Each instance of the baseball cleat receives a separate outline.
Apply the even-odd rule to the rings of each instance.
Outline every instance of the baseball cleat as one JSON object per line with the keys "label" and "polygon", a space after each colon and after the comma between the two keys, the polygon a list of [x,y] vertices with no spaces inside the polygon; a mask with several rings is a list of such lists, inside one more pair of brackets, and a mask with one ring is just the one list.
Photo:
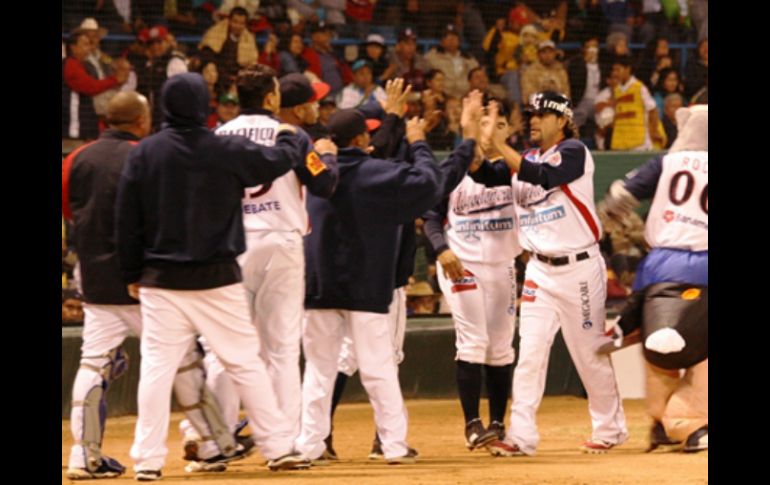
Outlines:
{"label": "baseball cleat", "polygon": [[416,463],[419,454],[416,449],[409,447],[406,454],[402,456],[390,458],[386,458],[385,462],[390,465],[401,464],[412,464]]}
{"label": "baseball cleat", "polygon": [[473,450],[477,448],[481,447],[498,439],[497,432],[486,430],[481,422],[480,418],[476,418],[467,423],[465,429],[466,446],[469,450]]}
{"label": "baseball cleat", "polygon": [[311,465],[311,460],[307,459],[297,452],[294,451],[278,458],[269,460],[267,466],[271,471],[308,469]]}
{"label": "baseball cleat", "polygon": [[502,440],[495,440],[490,443],[486,445],[486,448],[492,456],[502,456],[507,457],[522,456],[527,455],[515,444],[509,444]]}
{"label": "baseball cleat", "polygon": [[492,421],[488,427],[487,426],[487,431],[496,432],[498,440],[503,441],[505,437],[505,428],[504,424],[498,421]]}
{"label": "baseball cleat", "polygon": [[107,456],[103,456],[99,467],[92,471],[85,468],[69,468],[66,473],[67,478],[71,480],[82,480],[93,479],[114,478],[120,476],[125,472],[125,467],[116,460]]}
{"label": "baseball cleat", "polygon": [[368,456],[368,460],[376,460],[384,458],[384,454],[382,450],[381,443],[378,435],[373,442],[372,448]]}
{"label": "baseball cleat", "polygon": [[686,453],[693,453],[701,451],[708,450],[708,425],[705,425],[688,436],[682,451]]}
{"label": "baseball cleat", "polygon": [[650,442],[649,447],[644,451],[647,453],[651,452],[661,447],[665,451],[669,451],[674,446],[681,445],[681,441],[675,441],[668,437],[661,422],[656,422],[652,427],[650,433]]}
{"label": "baseball cleat", "polygon": [[593,454],[606,454],[609,450],[615,446],[615,444],[596,438],[592,438],[582,443],[580,448],[584,453]]}
{"label": "baseball cleat", "polygon": [[156,481],[161,479],[162,475],[161,470],[141,470],[136,472],[135,480],[140,481]]}
{"label": "baseball cleat", "polygon": [[322,456],[328,460],[333,461],[338,461],[339,459],[337,454],[333,447],[332,438],[332,434],[329,435],[324,441],[326,445],[326,450]]}

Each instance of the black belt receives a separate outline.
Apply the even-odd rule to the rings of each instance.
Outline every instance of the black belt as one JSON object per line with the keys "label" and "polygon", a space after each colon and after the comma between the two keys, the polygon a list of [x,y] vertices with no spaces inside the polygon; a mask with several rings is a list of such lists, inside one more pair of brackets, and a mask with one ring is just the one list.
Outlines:
{"label": "black belt", "polygon": [[[553,266],[561,266],[569,264],[570,262],[569,256],[550,257],[540,254],[534,253],[534,256],[539,260]],[[590,256],[586,251],[579,253],[575,256],[576,261],[581,261],[589,258]]]}

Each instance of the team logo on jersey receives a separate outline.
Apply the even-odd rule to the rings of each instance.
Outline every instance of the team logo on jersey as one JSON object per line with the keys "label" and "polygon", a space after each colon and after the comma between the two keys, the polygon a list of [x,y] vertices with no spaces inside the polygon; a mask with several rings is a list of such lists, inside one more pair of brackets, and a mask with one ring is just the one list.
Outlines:
{"label": "team logo on jersey", "polygon": [[306,167],[314,177],[321,173],[327,169],[327,167],[320,158],[316,152],[312,151],[306,156]]}
{"label": "team logo on jersey", "polygon": [[551,154],[546,157],[545,156],[544,162],[552,166],[557,167],[561,164],[562,160],[562,157],[560,152],[557,151]]}
{"label": "team logo on jersey", "polygon": [[682,214],[670,210],[666,210],[663,214],[663,219],[668,223],[674,222],[686,224],[694,226],[707,231],[708,229],[708,223],[704,221]]}
{"label": "team logo on jersey", "polygon": [[562,218],[566,217],[566,211],[563,206],[559,205],[550,209],[529,214],[520,215],[519,221],[522,228],[529,226],[535,226],[546,223],[549,223]]}
{"label": "team logo on jersey", "polygon": [[579,287],[581,306],[581,314],[584,320],[582,326],[585,330],[591,329],[593,325],[591,319],[591,309],[590,302],[589,287],[587,282],[584,281],[579,283]]}
{"label": "team logo on jersey", "polygon": [[463,277],[452,281],[451,293],[457,293],[477,289],[477,285],[475,279],[475,275],[468,270],[466,268],[463,273]]}
{"label": "team logo on jersey", "polygon": [[668,210],[664,212],[663,217],[664,220],[669,223],[673,221],[675,217],[673,211],[669,210]]}
{"label": "team logo on jersey", "polygon": [[485,219],[466,220],[458,222],[454,227],[455,232],[459,234],[464,234],[464,239],[469,242],[477,242],[481,238],[476,234],[479,232],[496,232],[512,230],[514,226],[513,218],[509,218]]}
{"label": "team logo on jersey", "polygon": [[522,294],[522,299],[521,297],[522,302],[534,302],[536,298],[536,290],[538,289],[538,285],[534,281],[530,280],[526,280],[523,285]]}

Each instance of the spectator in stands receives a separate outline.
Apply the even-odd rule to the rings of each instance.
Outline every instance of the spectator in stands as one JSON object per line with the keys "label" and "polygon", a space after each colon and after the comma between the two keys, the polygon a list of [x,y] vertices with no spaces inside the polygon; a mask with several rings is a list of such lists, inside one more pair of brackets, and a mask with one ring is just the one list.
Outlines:
{"label": "spectator in stands", "polygon": [[277,73],[280,72],[280,59],[277,48],[278,46],[278,38],[274,33],[270,32],[264,45],[259,54],[259,63],[262,64],[267,65],[274,69]]}
{"label": "spectator in stands", "polygon": [[615,112],[615,106],[614,89],[618,84],[618,80],[614,77],[611,71],[604,77],[604,86],[597,96],[594,108],[595,115],[594,119],[597,126],[595,137],[596,145],[597,150],[608,150],[611,144],[612,134],[612,130]]}
{"label": "spectator in stands", "polygon": [[678,41],[680,33],[687,24],[686,20],[689,14],[688,1],[665,2],[660,0],[645,0],[642,2],[642,14],[644,21],[639,30],[639,37],[642,42],[646,43],[656,38],[662,37],[674,41]]}
{"label": "spectator in stands", "polygon": [[164,17],[169,28],[178,33],[185,35],[193,35],[200,34],[204,29],[199,23],[196,15],[194,11],[193,1],[189,0],[164,0],[162,9]]}
{"label": "spectator in stands", "polygon": [[659,77],[659,81],[653,88],[653,97],[656,102],[658,113],[663,113],[664,105],[664,100],[667,95],[676,93],[679,94],[684,94],[684,87],[680,79],[679,73],[676,69],[668,68],[662,71]]}
{"label": "spectator in stands", "polygon": [[486,73],[486,69],[482,67],[477,67],[468,72],[468,83],[469,87],[468,92],[475,90],[479,90],[481,92],[485,94],[489,94],[489,87],[490,89],[489,79]]}
{"label": "spectator in stands", "polygon": [[345,25],[345,17],[344,13],[346,6],[346,0],[287,0],[287,6],[290,11],[289,16],[294,15],[298,22],[304,21],[313,24],[323,22],[338,31]]}
{"label": "spectator in stands", "polygon": [[457,135],[457,127],[453,132],[449,126],[450,122],[447,110],[447,102],[449,98],[444,91],[444,83],[445,77],[441,71],[432,68],[424,75],[427,87],[421,94],[420,100],[422,104],[422,115],[426,120],[426,141],[433,150],[450,150],[454,148]]}
{"label": "spectator in stands", "polygon": [[206,31],[198,47],[204,59],[211,59],[217,64],[223,85],[228,87],[234,83],[237,73],[240,68],[258,63],[258,51],[254,37],[246,28],[248,20],[248,13],[243,7],[234,7],[230,12],[228,18],[218,22]]}
{"label": "spectator in stands", "polygon": [[613,62],[611,75],[617,79],[618,84],[613,90],[613,95],[615,102],[615,110],[612,139],[610,150],[626,150],[641,151],[653,149],[653,143],[664,143],[663,133],[659,132],[660,121],[655,101],[646,86],[633,75],[633,64],[630,56],[619,56]]}
{"label": "spectator in stands", "polygon": [[[347,18],[348,31],[352,37],[360,39],[366,38],[369,33],[370,25],[373,19],[374,8],[378,0],[346,0],[345,14]],[[375,77],[379,76],[375,72]]]}
{"label": "spectator in stands", "polygon": [[692,21],[697,32],[697,41],[699,42],[708,38],[708,0],[692,0],[690,6]]}
{"label": "spectator in stands", "polygon": [[697,57],[690,56],[687,65],[685,73],[685,96],[690,97],[707,85],[708,73],[708,40],[706,37],[697,44]]}
{"label": "spectator in stands", "polygon": [[671,93],[666,96],[663,101],[663,113],[662,122],[667,140],[666,149],[670,148],[678,134],[678,129],[675,114],[677,109],[685,106],[684,99],[682,95],[678,93]]}
{"label": "spectator in stands", "polygon": [[235,118],[240,115],[240,109],[239,100],[236,94],[227,92],[225,92],[219,97],[216,109],[216,118],[212,127],[210,119],[207,123],[210,129],[215,129]]}
{"label": "spectator in stands", "polygon": [[523,6],[527,9],[528,17],[532,19],[534,23],[539,25],[546,34],[544,38],[552,40],[556,43],[564,40],[566,33],[566,25],[568,8],[568,4],[567,0],[530,0],[525,3],[519,3],[519,6]]}
{"label": "spectator in stands", "polygon": [[372,66],[374,79],[378,85],[383,85],[386,80],[390,78],[391,74],[389,67],[389,63],[385,55],[386,51],[385,40],[380,34],[371,34],[367,36],[364,46],[364,53],[359,56],[359,59],[367,60]]}
{"label": "spectator in stands", "polygon": [[678,68],[678,62],[674,63],[674,57],[670,49],[668,40],[664,38],[658,38],[647,45],[645,49],[640,52],[637,58],[636,77],[642,81],[648,88],[653,89],[658,80],[658,76],[661,69],[671,67]]}
{"label": "spectator in stands", "polygon": [[353,80],[352,72],[347,64],[335,54],[331,43],[333,32],[332,26],[324,22],[320,22],[311,25],[311,46],[303,50],[302,56],[308,63],[308,69],[325,83],[329,84],[333,95],[337,94],[342,88]]}
{"label": "spectator in stands", "polygon": [[[104,79],[113,73],[112,58],[102,51],[100,45],[101,39],[107,35],[107,30],[100,27],[94,18],[89,17],[83,20],[80,25],[79,30],[85,32],[91,42],[91,52],[85,61],[92,65],[96,74],[97,79]],[[94,106],[94,110],[99,118],[100,130],[104,125],[104,119],[106,115],[107,104],[112,97],[118,92],[118,88],[115,87],[93,97]],[[133,86],[135,87],[135,75]],[[128,81],[124,86],[130,84]]]}
{"label": "spectator in stands", "polygon": [[471,70],[479,66],[478,61],[460,50],[460,37],[454,25],[449,24],[446,28],[440,42],[440,45],[431,49],[425,57],[428,64],[431,68],[441,70],[445,76],[445,92],[451,96],[461,98],[468,92],[468,75]]}
{"label": "spectator in stands", "polygon": [[458,15],[458,9],[462,0],[406,0],[406,7],[409,23],[416,23],[419,34],[422,38],[437,38],[443,34],[445,26],[448,22],[455,22]]}
{"label": "spectator in stands", "polygon": [[525,25],[520,32],[520,43],[514,52],[514,57],[519,67],[519,76],[521,76],[526,69],[537,61],[538,53],[538,45],[543,39],[540,31],[533,25]]}
{"label": "spectator in stands", "polygon": [[581,43],[592,37],[603,38],[606,36],[608,23],[603,12],[600,0],[584,0],[577,2],[569,2],[567,16],[567,30],[565,42],[570,42],[577,41]]}
{"label": "spectator in stands", "polygon": [[130,64],[124,59],[115,62],[115,74],[100,80],[95,68],[87,60],[92,50],[92,44],[87,34],[81,31],[74,31],[67,40],[67,56],[62,63],[62,137],[66,138],[87,140],[96,138],[99,133],[99,127],[97,115],[94,109],[94,102],[93,97],[126,82],[130,71]]}
{"label": "spectator in stands", "polygon": [[512,103],[510,106],[510,114],[508,118],[510,134],[507,140],[508,145],[514,148],[517,152],[522,153],[531,147],[529,140],[529,134],[526,132],[527,126],[524,121],[519,103]]}
{"label": "spectator in stands", "polygon": [[160,127],[163,118],[163,114],[160,99],[161,88],[166,79],[180,73],[187,72],[186,60],[176,51],[172,51],[172,46],[169,40],[169,33],[166,27],[158,25],[141,31],[138,36],[144,47],[145,58],[136,65],[137,85],[137,90],[147,98],[152,108],[153,131],[157,131]]}
{"label": "spectator in stands", "polygon": [[594,108],[603,77],[598,61],[599,41],[597,37],[590,37],[583,42],[581,53],[567,61],[567,70],[570,89],[575,106],[573,110],[573,120],[582,140],[590,148],[595,147],[594,136],[596,126],[594,120]]}
{"label": "spectator in stands", "polygon": [[83,298],[77,290],[68,289],[66,290],[62,290],[62,325],[82,325],[84,319]]}
{"label": "spectator in stands", "polygon": [[421,54],[417,53],[417,37],[413,29],[407,28],[399,33],[398,37],[398,41],[389,59],[390,66],[388,70],[389,75],[387,79],[391,79],[395,77],[403,78],[405,85],[412,85],[413,92],[424,90],[424,74],[429,68],[428,64]]}
{"label": "spectator in stands", "polygon": [[487,34],[483,43],[483,47],[486,53],[485,62],[487,66],[489,78],[494,82],[499,82],[506,88],[508,101],[520,101],[520,95],[518,69],[518,64],[514,55],[519,44],[519,35],[514,30],[518,24],[509,20],[507,24],[505,18],[498,18],[495,25]]}
{"label": "spectator in stands", "polygon": [[436,294],[430,284],[426,281],[418,281],[407,286],[407,316],[421,315],[436,314],[436,304],[438,303],[440,295]]}
{"label": "spectator in stands", "polygon": [[306,71],[309,65],[307,60],[301,56],[305,48],[304,41],[302,35],[297,33],[292,33],[291,35],[283,37],[282,41],[279,45],[279,64],[280,68],[279,72],[281,76],[292,73],[302,73]]}
{"label": "spectator in stands", "polygon": [[538,47],[538,62],[527,68],[522,76],[521,85],[522,100],[529,100],[532,95],[537,92],[549,90],[561,93],[568,97],[571,97],[568,75],[562,64],[556,59],[557,53],[554,42],[550,40],[546,40],[541,42]]}
{"label": "spectator in stands", "polygon": [[372,101],[384,101],[386,97],[386,93],[382,87],[374,83],[372,66],[368,60],[363,59],[359,59],[352,65],[353,77],[353,82],[346,86],[337,96],[336,104],[339,109],[357,108],[366,104]]}
{"label": "spectator in stands", "polygon": [[633,28],[635,21],[635,13],[631,4],[632,2],[628,0],[600,0],[600,4],[605,18],[608,25],[608,32],[611,34],[615,32],[619,32],[624,34],[626,38],[631,38],[633,33]]}

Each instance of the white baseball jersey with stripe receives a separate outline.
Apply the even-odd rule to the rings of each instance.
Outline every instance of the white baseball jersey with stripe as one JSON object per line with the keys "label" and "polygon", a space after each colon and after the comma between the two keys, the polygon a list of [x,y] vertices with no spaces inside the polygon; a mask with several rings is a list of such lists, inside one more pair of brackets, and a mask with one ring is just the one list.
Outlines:
{"label": "white baseball jersey with stripe", "polygon": [[683,249],[693,251],[701,251],[708,250],[708,151],[684,151],[666,155],[662,160],[662,169],[653,201],[646,221],[645,236],[651,247],[659,247]]}
{"label": "white baseball jersey with stripe", "polygon": [[[589,150],[583,146],[585,152],[584,171],[582,176],[568,183],[559,185],[548,189],[519,180],[517,174],[512,175],[512,185],[521,243],[524,249],[549,256],[555,256],[574,253],[596,244],[600,238],[601,228],[595,209],[593,198],[593,176],[595,168],[594,162]],[[557,144],[543,153],[538,150],[533,150],[524,154],[525,159],[534,163],[545,163],[557,167],[562,163],[562,155]]]}

